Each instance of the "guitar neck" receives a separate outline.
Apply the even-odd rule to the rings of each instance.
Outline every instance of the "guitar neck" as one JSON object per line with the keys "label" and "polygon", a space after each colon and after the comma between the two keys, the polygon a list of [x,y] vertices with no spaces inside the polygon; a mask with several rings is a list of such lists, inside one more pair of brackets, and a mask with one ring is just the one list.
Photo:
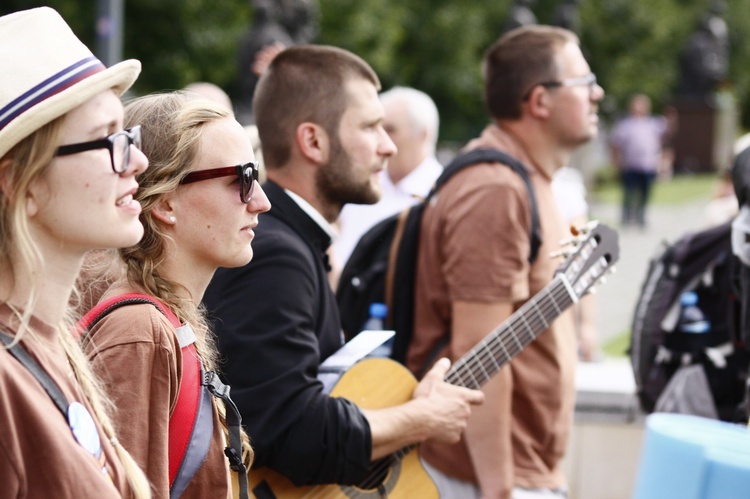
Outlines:
{"label": "guitar neck", "polygon": [[576,295],[562,274],[558,274],[547,286],[528,301],[466,354],[453,364],[445,376],[446,381],[455,385],[478,389],[493,376],[502,367],[546,330],[555,319],[576,300]]}

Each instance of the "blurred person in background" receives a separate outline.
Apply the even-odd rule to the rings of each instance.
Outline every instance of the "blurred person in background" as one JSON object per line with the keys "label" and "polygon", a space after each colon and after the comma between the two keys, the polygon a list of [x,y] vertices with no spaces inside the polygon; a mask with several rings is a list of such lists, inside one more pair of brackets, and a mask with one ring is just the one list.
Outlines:
{"label": "blurred person in background", "polygon": [[613,160],[619,172],[623,191],[622,213],[621,222],[623,226],[636,225],[644,229],[647,224],[646,212],[652,186],[662,162],[662,149],[665,137],[668,132],[667,122],[664,116],[651,116],[651,101],[646,95],[636,94],[629,100],[629,115],[615,124],[610,137],[610,143]]}
{"label": "blurred person in background", "polygon": [[442,171],[442,166],[435,157],[439,124],[439,115],[433,100],[425,93],[413,88],[395,87],[379,95],[385,111],[383,126],[398,149],[396,154],[389,158],[386,169],[379,174],[383,195],[377,203],[371,205],[355,204],[345,204],[339,218],[339,234],[332,246],[335,267],[343,268],[352,251],[363,234],[380,221],[413,205],[425,197]]}

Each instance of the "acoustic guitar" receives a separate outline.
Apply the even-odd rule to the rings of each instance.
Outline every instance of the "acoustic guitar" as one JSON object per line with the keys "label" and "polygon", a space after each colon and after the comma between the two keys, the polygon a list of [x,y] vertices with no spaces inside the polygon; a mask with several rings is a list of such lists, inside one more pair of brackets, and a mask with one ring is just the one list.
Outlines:
{"label": "acoustic guitar", "polygon": [[[616,231],[606,225],[590,222],[576,237],[571,239],[572,251],[558,252],[567,256],[550,283],[522,306],[471,350],[452,365],[444,377],[446,381],[455,385],[478,389],[516,355],[537,338],[565,310],[592,289],[612,267],[619,257],[618,235]],[[282,498],[390,498],[395,499],[438,498],[438,491],[420,463],[417,445],[404,448],[372,463],[368,476],[362,483],[355,485],[324,485],[296,487],[285,477],[267,468],[252,470],[249,475],[250,489],[257,499]],[[406,368],[392,360],[381,358],[367,358],[358,362],[344,373],[331,391],[331,396],[347,398],[362,408],[373,409],[392,407],[409,401],[418,382]]]}

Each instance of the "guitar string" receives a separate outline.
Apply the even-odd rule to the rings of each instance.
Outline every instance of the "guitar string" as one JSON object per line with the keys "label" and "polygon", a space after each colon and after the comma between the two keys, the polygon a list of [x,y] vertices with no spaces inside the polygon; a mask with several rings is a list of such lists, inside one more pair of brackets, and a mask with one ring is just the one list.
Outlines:
{"label": "guitar string", "polygon": [[[492,332],[451,368],[446,376],[446,381],[453,382],[460,381],[463,385],[476,388],[489,379],[494,373],[488,375],[484,367],[489,365],[487,359],[491,360],[496,372],[501,366],[496,362],[496,358],[504,358],[506,362],[510,360],[539,335],[528,332],[533,329],[527,320],[527,315],[531,315],[532,310],[536,308],[538,319],[531,318],[535,325],[540,323],[546,329],[551,321],[571,304],[573,300],[565,283],[557,276],[554,280],[510,317],[511,322],[503,327]],[[593,283],[609,265],[605,258],[601,257],[596,262],[594,267],[581,276],[577,280],[589,279]],[[523,334],[529,333],[524,341],[521,345],[518,340],[520,336],[515,333],[515,329],[520,329]],[[514,343],[518,344],[518,349],[508,342],[508,338],[512,339]],[[498,347],[505,351],[505,356],[500,355]],[[484,374],[481,380],[477,380],[477,375]],[[550,304],[554,310],[550,313]],[[594,272],[596,276],[588,275]],[[467,374],[472,379],[467,379]]]}
{"label": "guitar string", "polygon": [[[530,300],[515,313],[511,317],[511,322],[500,330],[495,330],[494,335],[491,339],[486,338],[471,350],[476,354],[472,356],[470,362],[481,367],[483,357],[493,359],[499,356],[499,350],[495,348],[495,343],[499,342],[506,354],[505,363],[518,353],[537,337],[529,331],[532,325],[542,324],[546,330],[551,321],[563,310],[567,309],[573,301],[565,285],[561,279],[557,278],[544,288],[548,290],[542,298]],[[393,466],[393,462],[401,459],[417,445],[412,445],[396,451],[383,459],[369,471],[367,476],[358,486],[364,489],[372,489],[380,483],[380,478]],[[477,377],[471,374],[472,367],[468,360],[455,364],[446,376],[445,380],[457,386],[456,381],[461,381],[462,386],[473,386],[477,387],[489,379],[488,373],[482,368],[486,378],[478,384],[470,384],[461,376],[463,371],[468,370],[475,382]],[[518,336],[513,331],[513,326],[519,326],[522,320],[526,322],[526,327],[519,328],[526,336],[524,345],[518,343]],[[522,317],[536,307],[539,318],[531,320],[531,324]],[[518,347],[509,348],[505,344],[509,338],[515,339]],[[357,491],[357,496],[366,493]]]}
{"label": "guitar string", "polygon": [[[538,337],[532,332],[538,324],[542,326],[542,331],[547,329],[556,318],[574,302],[564,282],[558,277],[544,288],[547,292],[542,297],[530,299],[510,317],[511,321],[501,329],[497,329],[472,349],[473,355],[469,356],[469,361],[458,361],[445,376],[446,381],[456,385],[459,380],[463,386],[477,388],[490,379],[492,375]],[[417,445],[411,445],[385,456],[368,473],[367,477],[358,485],[363,491],[354,489],[347,492],[350,497],[361,497],[372,493],[388,470],[410,452]],[[494,363],[495,372],[490,374],[483,368],[488,358]],[[530,324],[525,315],[530,313],[536,308],[537,318],[532,317]],[[470,384],[461,372],[467,372],[475,382]],[[479,382],[474,374],[479,374],[476,365],[482,370],[482,378]],[[515,328],[520,329],[524,342],[519,342],[519,335],[514,332]],[[506,342],[512,338],[517,347]],[[318,494],[308,495],[303,497],[322,497]],[[319,487],[314,489],[320,493],[326,492]],[[497,364],[496,358],[501,358],[501,364]],[[504,356],[500,355],[499,347],[504,352]],[[522,321],[524,327],[519,327]]]}
{"label": "guitar string", "polygon": [[[445,380],[454,384],[459,380],[462,386],[478,388],[492,376],[505,364],[532,342],[542,331],[546,330],[560,312],[568,308],[574,302],[564,285],[561,281],[558,286],[542,299],[527,302],[528,307],[522,307],[511,321],[476,345],[468,354],[454,364],[447,374]],[[494,371],[489,376],[484,366],[490,366],[490,360],[494,366]],[[531,317],[529,321],[526,315],[531,313],[535,308],[539,317]],[[532,332],[537,328],[541,329],[536,335]],[[496,359],[502,360],[499,364]]]}
{"label": "guitar string", "polygon": [[[486,378],[479,383],[472,372],[472,364],[482,366],[482,358],[496,358],[500,356],[495,344],[499,343],[506,353],[505,363],[523,349],[524,345],[518,342],[518,337],[513,330],[513,326],[520,326],[522,321],[526,322],[527,327],[519,328],[525,336],[524,341],[527,345],[536,338],[529,330],[531,326],[524,318],[525,314],[536,307],[539,318],[531,320],[533,325],[541,324],[546,329],[553,318],[574,302],[561,279],[557,278],[545,288],[547,291],[542,298],[530,300],[515,313],[511,317],[511,322],[501,329],[489,334],[490,339],[486,338],[471,350],[475,355],[464,356],[470,360],[455,364],[445,379],[453,384],[460,380],[462,386],[478,387],[490,378],[482,367]],[[380,479],[392,466],[393,460],[402,458],[416,446],[409,446],[387,456],[371,469],[366,478],[358,485],[364,489],[371,489],[380,483]],[[464,371],[469,372],[475,383],[469,383],[465,378]],[[511,336],[515,341],[518,347],[505,344]]]}

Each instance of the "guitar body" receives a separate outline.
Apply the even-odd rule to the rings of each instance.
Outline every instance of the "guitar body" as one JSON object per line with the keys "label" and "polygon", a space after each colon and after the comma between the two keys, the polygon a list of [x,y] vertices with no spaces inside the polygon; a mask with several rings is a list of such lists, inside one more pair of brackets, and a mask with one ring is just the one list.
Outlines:
{"label": "guitar body", "polygon": [[[607,226],[592,222],[581,231],[574,244],[575,250],[559,268],[555,278],[466,354],[454,363],[444,377],[445,381],[457,386],[481,387],[504,365],[538,337],[559,315],[587,292],[619,258],[618,233]],[[364,483],[369,484],[361,487],[335,485],[296,487],[282,476],[264,468],[251,471],[249,478],[251,491],[257,499],[284,498],[392,498],[396,499],[438,498],[437,489],[421,465],[415,446],[397,452],[377,462],[372,466],[371,475]],[[348,370],[338,381],[331,392],[332,396],[345,397],[364,409],[386,408],[402,404],[408,401],[418,383],[408,370],[390,359],[375,358],[361,361]]]}
{"label": "guitar body", "polygon": [[[321,485],[296,487],[285,477],[267,468],[251,470],[249,474],[250,491],[259,499],[274,498],[377,498],[386,497],[394,499],[429,498],[438,498],[437,489],[421,465],[417,449],[414,448],[392,466],[385,476],[379,488],[364,489],[354,486],[332,485]],[[402,404],[410,400],[418,382],[406,368],[394,361],[382,358],[371,358],[362,360],[346,371],[333,388],[330,396],[346,398],[363,409],[378,409],[391,407]]]}

